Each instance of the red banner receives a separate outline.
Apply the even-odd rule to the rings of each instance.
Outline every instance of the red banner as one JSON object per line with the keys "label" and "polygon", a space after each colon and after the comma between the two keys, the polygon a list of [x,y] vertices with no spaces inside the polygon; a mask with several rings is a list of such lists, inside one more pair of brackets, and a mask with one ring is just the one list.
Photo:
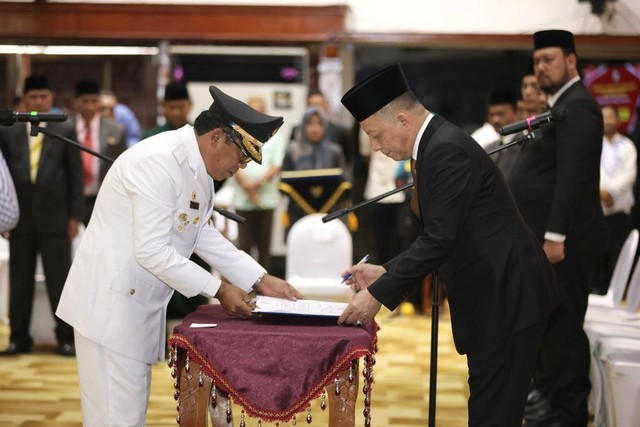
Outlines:
{"label": "red banner", "polygon": [[621,65],[614,65],[602,64],[590,67],[584,69],[583,75],[583,80],[600,105],[613,105],[617,110],[620,122],[619,131],[626,134],[631,134],[637,124],[638,118],[638,113],[637,108],[639,104],[640,96],[640,64],[625,63]]}

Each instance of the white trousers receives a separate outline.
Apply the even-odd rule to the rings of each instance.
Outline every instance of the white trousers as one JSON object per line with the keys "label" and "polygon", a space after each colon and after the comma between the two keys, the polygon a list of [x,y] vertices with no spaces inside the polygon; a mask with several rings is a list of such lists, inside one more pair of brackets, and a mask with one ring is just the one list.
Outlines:
{"label": "white trousers", "polygon": [[150,391],[151,379],[151,365],[144,362],[125,357],[91,341],[75,331],[75,342],[81,400],[83,427],[144,427],[146,423],[145,418]]}

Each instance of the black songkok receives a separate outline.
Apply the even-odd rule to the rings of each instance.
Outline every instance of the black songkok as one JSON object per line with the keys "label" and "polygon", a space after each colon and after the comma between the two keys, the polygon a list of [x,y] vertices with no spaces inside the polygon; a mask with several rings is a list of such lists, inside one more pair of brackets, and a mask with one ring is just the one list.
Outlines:
{"label": "black songkok", "polygon": [[50,88],[48,80],[45,76],[39,75],[32,75],[28,77],[24,80],[23,95],[32,90],[49,90]]}
{"label": "black songkok", "polygon": [[410,91],[410,89],[401,67],[399,64],[395,64],[371,75],[358,83],[352,88],[342,97],[341,102],[354,117],[359,122],[363,121],[403,94]]}
{"label": "black songkok", "polygon": [[557,47],[567,49],[575,54],[576,52],[574,36],[571,32],[563,30],[546,30],[534,33],[534,50],[536,50],[551,47]]}
{"label": "black songkok", "polygon": [[89,95],[99,95],[100,91],[100,88],[97,82],[90,80],[82,80],[77,83],[76,88],[76,96]]}
{"label": "black songkok", "polygon": [[188,100],[190,99],[186,84],[183,82],[169,82],[165,87],[164,97],[164,101],[179,100]]}
{"label": "black songkok", "polygon": [[511,90],[505,89],[500,89],[498,90],[494,90],[490,95],[489,105],[508,104],[513,105],[511,106],[516,106],[517,102],[517,96],[515,92]]}

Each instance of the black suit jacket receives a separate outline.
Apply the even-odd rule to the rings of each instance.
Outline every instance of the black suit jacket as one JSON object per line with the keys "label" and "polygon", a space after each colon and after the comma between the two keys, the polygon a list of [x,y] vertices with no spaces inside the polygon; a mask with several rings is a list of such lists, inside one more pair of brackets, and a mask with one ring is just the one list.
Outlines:
{"label": "black suit jacket", "polygon": [[600,106],[581,82],[576,82],[565,91],[557,101],[556,106],[565,106],[569,113],[564,121],[548,123],[540,128],[543,135],[542,140],[526,143],[513,169],[508,183],[522,215],[539,240],[543,242],[545,231],[555,232],[567,236],[566,243],[587,250],[600,251],[605,245],[608,235],[599,197],[599,177],[603,132],[602,116]]}
{"label": "black suit jacket", "polygon": [[[106,117],[100,117],[99,132],[99,153],[113,160],[114,160],[127,149],[126,138],[126,133],[124,127],[116,121]],[[112,164],[107,161],[100,160],[99,165],[99,175],[98,180],[101,185],[106,175]],[[69,119],[68,124],[72,127],[74,131],[72,139],[80,142],[80,139],[76,132],[77,120],[77,114]]]}
{"label": "black suit jacket", "polygon": [[[30,176],[29,139],[26,124],[18,123],[8,127],[0,127],[0,148],[7,161],[15,185],[20,207],[20,220],[12,235],[33,234],[33,233],[67,235],[69,218],[81,220],[83,211],[83,174],[79,151],[76,147],[46,135],[44,137],[37,175],[36,182],[32,184]],[[74,130],[66,123],[52,123],[47,123],[47,128],[73,140],[75,136]]]}
{"label": "black suit jacket", "polygon": [[539,244],[520,216],[500,171],[482,148],[469,136],[460,129],[438,116],[434,116],[421,139],[416,166],[418,177],[417,189],[420,211],[419,221],[421,232],[409,249],[385,264],[387,272],[368,288],[373,296],[387,307],[393,309],[402,302],[413,288],[420,286],[422,278],[437,269],[444,283],[450,307],[454,340],[457,350],[462,354],[496,342],[519,330],[546,319],[552,310],[564,297],[562,289]]}

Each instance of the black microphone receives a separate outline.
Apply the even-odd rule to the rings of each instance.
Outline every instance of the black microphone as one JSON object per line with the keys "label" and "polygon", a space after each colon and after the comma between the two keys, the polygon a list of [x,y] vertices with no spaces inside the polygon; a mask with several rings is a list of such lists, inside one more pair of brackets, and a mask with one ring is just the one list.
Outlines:
{"label": "black microphone", "polygon": [[554,121],[562,121],[566,119],[568,111],[565,106],[557,106],[541,114],[535,116],[531,116],[523,120],[502,127],[499,131],[501,135],[508,135],[526,130],[530,131],[538,127],[542,124]]}
{"label": "black microphone", "polygon": [[35,111],[29,112],[14,112],[10,110],[0,110],[0,125],[5,126],[10,126],[17,122],[29,122],[33,123],[46,122],[63,122],[67,120],[67,115],[64,113],[40,113]]}

